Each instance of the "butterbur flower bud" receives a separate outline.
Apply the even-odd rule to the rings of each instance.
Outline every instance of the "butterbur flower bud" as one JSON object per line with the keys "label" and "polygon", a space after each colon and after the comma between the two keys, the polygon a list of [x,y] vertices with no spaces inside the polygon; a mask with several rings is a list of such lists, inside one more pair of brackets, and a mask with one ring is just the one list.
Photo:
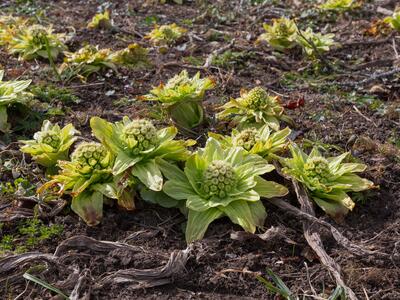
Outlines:
{"label": "butterbur flower bud", "polygon": [[56,150],[60,147],[61,141],[59,134],[59,133],[51,131],[46,131],[48,132],[41,132],[38,138],[38,142],[41,143],[51,146],[54,150]]}
{"label": "butterbur flower bud", "polygon": [[142,151],[145,151],[156,146],[158,141],[157,138],[157,131],[154,125],[150,121],[143,119],[136,119],[131,122],[124,127],[122,135],[122,140],[126,141],[128,147],[132,150],[135,155]]}
{"label": "butterbur flower bud", "polygon": [[311,157],[304,165],[304,171],[305,175],[311,179],[312,179],[315,184],[320,184],[324,185],[330,178],[332,176],[329,168],[329,164],[328,160],[323,157]]}
{"label": "butterbur flower bud", "polygon": [[217,160],[212,162],[204,172],[203,177],[204,178],[203,185],[203,191],[210,196],[216,196],[220,198],[226,197],[228,192],[232,190],[234,185],[236,182],[236,177],[232,166],[228,162]]}
{"label": "butterbur flower bud", "polygon": [[243,99],[243,103],[248,107],[252,109],[258,109],[264,105],[266,103],[269,96],[265,90],[260,87],[256,87],[254,88],[248,92],[246,96],[241,99]]}
{"label": "butterbur flower bud", "polygon": [[95,169],[99,170],[102,169],[107,168],[110,162],[108,158],[109,154],[105,147],[99,143],[93,142],[84,142],[79,144],[75,150],[71,155],[71,161],[78,163],[83,168]]}
{"label": "butterbur flower bud", "polygon": [[244,148],[245,150],[250,151],[251,149],[256,143],[259,138],[259,135],[257,129],[253,128],[249,128],[242,131],[237,135],[234,138],[234,145],[239,146]]}

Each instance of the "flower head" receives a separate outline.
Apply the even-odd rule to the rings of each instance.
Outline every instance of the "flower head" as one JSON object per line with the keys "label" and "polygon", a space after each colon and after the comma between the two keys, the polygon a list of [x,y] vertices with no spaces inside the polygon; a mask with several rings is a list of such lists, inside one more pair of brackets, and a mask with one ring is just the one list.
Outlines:
{"label": "flower head", "polygon": [[122,134],[122,140],[124,140],[128,147],[132,150],[133,154],[137,154],[143,151],[145,151],[155,147],[158,141],[157,136],[157,131],[155,127],[151,121],[143,119],[136,119],[127,124],[123,129]]}
{"label": "flower head", "polygon": [[204,180],[202,185],[203,191],[211,197],[216,196],[221,198],[225,198],[229,192],[233,190],[237,180],[236,177],[235,172],[231,164],[222,160],[215,160],[210,164],[204,172],[203,175]]}
{"label": "flower head", "polygon": [[257,129],[255,128],[247,128],[242,131],[233,137],[233,144],[242,147],[246,150],[249,151],[255,146],[256,142],[260,139],[260,135]]}
{"label": "flower head", "polygon": [[94,170],[100,170],[105,169],[111,167],[110,154],[104,146],[99,143],[93,142],[83,142],[77,146],[77,147],[71,155],[71,162],[78,164],[80,169],[85,173],[90,172]]}
{"label": "flower head", "polygon": [[38,135],[37,140],[40,144],[41,143],[51,146],[54,150],[57,150],[61,144],[61,139],[57,131],[48,131],[46,132],[40,132]]}

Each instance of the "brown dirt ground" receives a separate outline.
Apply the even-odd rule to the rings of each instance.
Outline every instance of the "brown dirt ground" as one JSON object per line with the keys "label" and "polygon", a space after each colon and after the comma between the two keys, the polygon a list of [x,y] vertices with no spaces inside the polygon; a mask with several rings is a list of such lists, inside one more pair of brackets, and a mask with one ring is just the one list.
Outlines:
{"label": "brown dirt ground", "polygon": [[[72,122],[89,138],[88,119],[95,114],[113,121],[125,115],[136,117],[152,109],[148,104],[139,103],[118,107],[112,102],[122,97],[134,98],[183,69],[184,57],[193,56],[204,59],[214,50],[228,43],[222,37],[211,42],[207,40],[211,28],[221,31],[229,38],[236,37],[235,51],[247,51],[252,54],[239,66],[204,69],[201,74],[214,76],[219,86],[208,94],[206,102],[209,115],[213,114],[213,107],[231,97],[236,97],[242,87],[265,86],[282,96],[283,104],[303,98],[306,105],[286,112],[294,118],[298,137],[336,145],[352,152],[354,156],[370,165],[365,176],[380,185],[380,190],[374,191],[347,216],[343,223],[335,225],[346,237],[370,249],[398,255],[400,236],[400,164],[393,155],[353,142],[362,135],[384,145],[392,138],[399,140],[399,77],[390,77],[357,87],[331,85],[333,79],[343,84],[369,78],[373,73],[392,70],[399,61],[393,50],[393,41],[399,42],[399,34],[377,45],[366,41],[386,39],[383,37],[368,37],[363,34],[374,20],[385,16],[376,12],[378,7],[394,10],[395,1],[367,1],[363,7],[355,12],[332,18],[300,14],[312,6],[308,1],[281,1],[277,4],[237,8],[240,1],[211,1],[215,10],[208,15],[200,2],[192,1],[184,5],[144,5],[143,1],[34,1],[34,7],[45,8],[45,20],[53,24],[60,33],[75,27],[76,35],[69,44],[70,51],[88,43],[119,50],[133,41],[150,47],[149,42],[134,36],[104,32],[91,32],[84,28],[101,3],[111,3],[115,25],[126,30],[134,29],[144,35],[153,27],[147,22],[151,16],[156,16],[160,23],[194,21],[188,30],[201,39],[185,40],[186,50],[171,49],[165,56],[153,49],[150,54],[156,68],[142,71],[121,70],[119,74],[111,73],[110,77],[95,75],[85,85],[76,80],[67,85],[84,101],[72,107],[65,117],[53,119],[63,123]],[[133,289],[127,284],[112,285],[106,289],[93,291],[90,299],[274,299],[254,277],[258,274],[265,274],[265,268],[271,268],[298,295],[312,295],[311,286],[319,293],[329,294],[335,287],[335,281],[329,273],[311,253],[303,234],[301,222],[265,201],[269,215],[265,227],[282,226],[287,229],[287,237],[294,241],[294,245],[279,239],[268,243],[235,241],[230,238],[230,233],[241,229],[222,219],[211,225],[204,240],[197,243],[183,273],[175,276],[171,284],[153,288]],[[43,244],[37,251],[51,254],[62,240],[75,235],[86,235],[99,240],[122,241],[134,234],[127,242],[147,250],[132,256],[116,251],[106,254],[84,251],[78,256],[73,255],[63,263],[83,270],[89,269],[91,278],[98,278],[107,272],[129,268],[153,268],[165,264],[171,252],[186,247],[181,225],[184,220],[178,210],[169,210],[139,202],[137,213],[129,214],[107,207],[102,225],[92,228],[87,226],[74,215],[66,211],[46,222],[64,224],[64,233],[57,239]],[[317,29],[336,33],[336,40],[348,45],[329,52],[326,57],[332,64],[348,66],[340,73],[328,71],[324,74],[314,75],[309,62],[297,51],[278,56],[267,47],[254,47],[254,41],[262,31],[262,23],[281,15],[300,16],[299,24],[315,23]],[[372,257],[358,258],[337,245],[328,233],[323,231],[324,244],[328,252],[340,265],[347,283],[361,299],[400,299],[400,267],[393,261],[378,260]],[[50,81],[47,62],[22,62],[0,50],[0,62],[11,78],[13,73],[38,83]],[[375,95],[386,107],[397,105],[397,112],[382,114],[367,106],[359,106],[360,114],[354,108],[348,93],[369,94],[371,88],[378,85],[386,91]],[[12,299],[25,289],[26,283],[21,276],[0,285],[0,294],[5,299]],[[70,275],[63,269],[51,269],[36,275],[56,286]],[[23,299],[49,299],[53,296],[46,290],[31,284]],[[393,59],[390,65],[361,68],[358,75],[348,67],[383,59]],[[24,5],[2,0],[1,8],[22,12]],[[4,224],[3,233],[13,233],[15,222]],[[227,130],[226,124],[217,124],[212,121],[209,127]],[[283,80],[288,72],[298,75],[293,81]],[[296,205],[295,195],[291,195],[286,199]],[[116,91],[112,96],[105,96],[108,90]],[[6,180],[9,174],[2,174],[2,180]],[[350,44],[355,41],[363,41],[358,45]],[[334,223],[318,212],[320,217]]]}

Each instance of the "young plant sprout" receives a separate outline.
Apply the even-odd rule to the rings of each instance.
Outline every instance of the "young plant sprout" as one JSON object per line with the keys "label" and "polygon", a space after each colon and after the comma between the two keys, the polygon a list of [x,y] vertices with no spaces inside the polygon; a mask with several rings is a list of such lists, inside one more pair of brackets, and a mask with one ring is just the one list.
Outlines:
{"label": "young plant sprout", "polygon": [[68,155],[69,149],[77,139],[75,135],[80,133],[78,132],[71,123],[62,128],[57,124],[53,124],[48,120],[44,120],[41,130],[35,133],[32,140],[21,140],[20,142],[24,144],[20,149],[22,152],[30,154],[37,163],[49,169],[55,168],[59,160],[68,160]]}
{"label": "young plant sprout", "polygon": [[4,16],[0,16],[0,45],[5,46],[9,45],[12,40],[17,34],[20,29],[28,25],[28,20],[25,19],[20,17],[16,17],[9,15],[2,15]]}
{"label": "young plant sprout", "polygon": [[128,177],[133,177],[136,182],[140,182],[149,189],[155,191],[161,191],[163,184],[163,177],[160,170],[157,158],[174,161],[183,161],[188,157],[189,151],[185,148],[192,143],[179,140],[174,140],[178,130],[174,127],[165,128],[158,130],[151,121],[144,119],[137,119],[131,120],[125,116],[122,121],[114,123],[110,123],[98,117],[94,117],[89,121],[94,134],[98,140],[114,154],[116,158],[112,173],[116,176],[125,174]]}
{"label": "young plant sprout", "polygon": [[321,52],[328,52],[331,47],[335,45],[335,41],[334,40],[335,34],[328,34],[314,33],[311,28],[307,28],[305,31],[301,31],[301,34],[298,35],[298,42],[302,47],[304,51],[307,55],[312,57],[316,55],[316,51]]}
{"label": "young plant sprout", "polygon": [[64,62],[59,69],[59,73],[68,79],[76,76],[80,76],[83,80],[93,74],[105,69],[111,69],[116,70],[116,66],[112,58],[112,51],[109,49],[99,49],[98,46],[87,45],[74,53],[69,52],[65,52],[65,56]]}
{"label": "young plant sprout", "polygon": [[319,6],[319,8],[324,9],[322,10],[335,11],[342,12],[350,10],[358,6],[355,2],[357,2],[353,0],[327,0],[326,2]]}
{"label": "young plant sprout", "polygon": [[108,10],[106,10],[102,13],[97,13],[88,24],[87,27],[89,29],[111,29],[113,26],[110,18],[110,14]]}
{"label": "young plant sprout", "polygon": [[241,147],[252,154],[257,154],[268,160],[271,154],[282,152],[287,148],[288,142],[288,137],[292,131],[287,127],[282,130],[272,133],[268,126],[265,125],[260,128],[250,127],[240,131],[236,129],[232,130],[231,136],[225,136],[210,132],[209,136],[214,138],[220,142],[222,147],[226,148],[233,147]]}
{"label": "young plant sprout", "polygon": [[265,41],[275,49],[279,51],[285,51],[283,50],[294,48],[297,44],[297,35],[298,29],[295,22],[292,20],[283,17],[278,19],[273,19],[273,25],[263,24],[263,26],[266,32],[260,35],[257,42]]}
{"label": "young plant sprout", "polygon": [[400,31],[400,8],[397,8],[394,12],[392,16],[386,17],[384,20],[384,22],[388,23],[391,27],[392,28],[398,31]]}
{"label": "young plant sprout", "polygon": [[220,119],[228,119],[232,118],[233,121],[238,124],[239,128],[252,127],[260,127],[264,125],[268,126],[273,130],[278,131],[280,126],[280,120],[289,123],[293,123],[289,116],[284,115],[284,108],[280,103],[278,97],[271,96],[261,87],[255,87],[249,91],[243,90],[240,91],[240,97],[236,99],[232,99],[221,107],[222,111],[216,115]]}
{"label": "young plant sprout", "polygon": [[64,34],[54,34],[52,28],[39,25],[33,25],[28,27],[22,27],[9,43],[9,52],[13,54],[19,54],[20,59],[27,60],[31,60],[40,57],[53,60],[56,60],[59,54],[68,48],[63,44]]}
{"label": "young plant sprout", "polygon": [[111,56],[111,60],[115,65],[120,66],[124,66],[130,68],[141,68],[148,67],[150,64],[148,57],[148,50],[138,44],[134,43],[129,45],[124,49],[114,52]]}
{"label": "young plant sprout", "polygon": [[321,155],[317,148],[314,148],[309,155],[305,154],[296,144],[291,144],[289,147],[292,157],[283,159],[281,161],[285,167],[281,170],[286,174],[303,183],[309,191],[312,198],[316,203],[320,207],[329,215],[335,218],[340,218],[345,215],[354,208],[355,204],[346,192],[358,192],[373,188],[374,186],[373,182],[358,176],[354,173],[362,172],[366,169],[366,165],[358,163],[341,163],[350,153],[345,153],[339,156],[326,158]]}
{"label": "young plant sprout", "polygon": [[180,127],[184,129],[190,129],[196,127],[204,122],[204,111],[202,103],[206,91],[212,89],[215,84],[211,78],[200,78],[200,73],[197,73],[194,77],[190,78],[187,71],[183,70],[181,73],[168,80],[167,84],[161,84],[157,87],[153,88],[150,93],[140,98],[140,99],[144,100],[161,102],[171,119]]}
{"label": "young plant sprout", "polygon": [[59,71],[67,80],[77,76],[84,80],[85,80],[92,74],[108,69],[116,71],[118,66],[123,66],[131,68],[138,68],[150,65],[149,64],[147,55],[149,51],[137,44],[130,44],[127,48],[114,52],[110,49],[99,49],[98,46],[87,45],[76,52],[75,53],[65,52],[65,56],[64,63],[60,66]]}
{"label": "young plant sprout", "polygon": [[66,192],[70,194],[72,198],[71,208],[77,214],[89,225],[92,226],[99,224],[102,218],[103,212],[103,203],[105,200],[104,196],[110,199],[117,199],[118,205],[128,210],[135,209],[133,196],[129,191],[127,186],[119,184],[118,178],[112,176],[112,170],[114,163],[114,157],[103,145],[93,142],[84,142],[79,144],[71,155],[71,161],[59,161],[58,165],[61,169],[58,175],[53,176],[51,180],[39,188],[38,192],[41,193],[55,186],[61,187],[59,193],[62,194]]}
{"label": "young plant sprout", "polygon": [[170,46],[174,44],[180,39],[182,38],[187,31],[186,29],[181,27],[174,23],[173,24],[163,25],[160,26],[156,25],[155,28],[145,37],[148,38],[153,43],[157,46]]}
{"label": "young plant sprout", "polygon": [[226,216],[233,222],[241,226],[244,230],[254,233],[257,227],[262,227],[266,216],[266,212],[260,198],[264,197],[268,198],[284,196],[289,192],[285,187],[274,182],[265,180],[259,176],[271,171],[275,168],[258,155],[253,155],[239,147],[223,148],[217,140],[209,138],[204,149],[199,149],[186,160],[184,171],[164,161],[160,162],[163,173],[168,180],[164,185],[163,191],[170,197],[180,201],[184,201],[188,211],[186,233],[186,241],[189,243],[199,239],[202,239],[210,223],[221,217]]}
{"label": "young plant sprout", "polygon": [[0,69],[0,132],[9,132],[10,126],[7,121],[8,117],[7,111],[8,107],[14,103],[23,103],[27,101],[27,100],[31,98],[31,94],[23,91],[31,84],[31,80],[10,81],[2,81],[4,75],[4,71]]}

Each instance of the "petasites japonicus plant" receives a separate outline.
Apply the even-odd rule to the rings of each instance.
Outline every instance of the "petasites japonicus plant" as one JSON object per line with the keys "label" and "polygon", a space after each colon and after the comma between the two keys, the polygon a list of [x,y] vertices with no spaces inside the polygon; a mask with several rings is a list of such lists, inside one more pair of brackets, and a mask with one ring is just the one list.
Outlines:
{"label": "petasites japonicus plant", "polygon": [[232,99],[221,107],[222,111],[216,115],[220,119],[232,119],[236,124],[237,122],[239,128],[250,127],[260,127],[266,124],[273,130],[278,131],[280,126],[280,121],[291,123],[293,122],[288,116],[284,115],[284,108],[280,103],[278,97],[269,95],[262,87],[256,87],[248,91],[242,89],[240,93],[240,97],[236,99]]}
{"label": "petasites japonicus plant", "polygon": [[391,27],[392,28],[398,31],[400,31],[400,7],[398,7],[393,13],[393,15],[385,18],[384,21],[384,22],[388,23]]}
{"label": "petasites japonicus plant", "polygon": [[200,72],[191,78],[190,78],[187,71],[183,70],[181,73],[176,75],[165,84],[161,84],[150,91],[150,93],[140,98],[142,100],[162,102],[161,103],[163,107],[176,125],[183,129],[190,129],[199,125],[204,122],[204,111],[202,103],[206,91],[215,87],[214,81],[210,78],[200,78]]}
{"label": "petasites japonicus plant", "polygon": [[264,41],[268,42],[270,46],[277,50],[282,51],[293,48],[297,45],[297,35],[298,29],[296,23],[292,20],[283,17],[278,19],[273,19],[273,25],[264,24],[265,33],[261,34],[257,40],[258,43]]}
{"label": "petasites japonicus plant", "polygon": [[32,140],[21,140],[20,142],[24,144],[20,149],[22,152],[30,154],[37,163],[45,167],[50,169],[54,168],[59,160],[68,160],[68,155],[69,149],[77,139],[75,135],[80,133],[78,132],[71,123],[62,128],[57,124],[53,124],[48,120],[44,120],[41,130],[35,133]]}
{"label": "petasites japonicus plant", "polygon": [[326,158],[319,152],[317,148],[314,148],[309,155],[305,153],[295,144],[291,144],[289,147],[292,157],[281,160],[285,167],[281,170],[286,174],[303,183],[308,190],[312,198],[316,203],[320,207],[329,215],[337,219],[342,217],[354,208],[355,204],[346,192],[358,192],[373,188],[374,184],[369,180],[360,177],[354,173],[365,171],[367,165],[359,163],[343,163],[343,160],[348,156],[347,152],[339,156]]}
{"label": "petasites japonicus plant", "polygon": [[0,132],[8,132],[10,129],[10,124],[6,121],[8,121],[8,115],[7,111],[10,106],[15,103],[26,103],[33,96],[29,93],[25,92],[26,88],[31,84],[31,80],[24,80],[2,81],[4,75],[4,71],[0,69]]}
{"label": "petasites japonicus plant", "polygon": [[226,216],[234,223],[239,224],[244,230],[254,233],[257,227],[262,227],[266,216],[266,212],[260,198],[264,197],[268,198],[286,195],[288,191],[285,187],[272,181],[267,181],[259,176],[273,170],[274,166],[269,164],[266,160],[259,156],[250,154],[242,148],[238,147],[223,148],[217,140],[209,138],[204,148],[200,148],[188,158],[183,171],[177,167],[164,161],[160,162],[163,173],[168,180],[164,185],[163,191],[170,197],[180,201],[185,201],[187,212],[186,241],[190,243],[203,237],[210,223],[221,217]]}
{"label": "petasites japonicus plant", "polygon": [[218,140],[222,146],[228,148],[233,146],[236,147],[241,147],[250,153],[259,155],[269,160],[271,154],[283,152],[288,147],[288,137],[292,131],[287,127],[282,130],[272,133],[268,126],[266,124],[260,128],[251,127],[241,130],[233,129],[230,137],[210,132],[209,136]]}
{"label": "petasites japonicus plant", "polygon": [[114,155],[99,143],[93,142],[81,142],[70,156],[71,161],[59,161],[58,164],[61,170],[57,175],[53,176],[51,180],[39,188],[38,192],[41,193],[56,186],[59,186],[59,194],[69,193],[72,198],[71,208],[77,214],[90,226],[97,225],[101,221],[103,214],[103,203],[115,198],[118,202],[118,205],[124,209],[131,210],[135,209],[134,200],[128,186],[119,184],[119,178],[113,176],[112,171],[114,164]]}
{"label": "petasites japonicus plant", "polygon": [[177,128],[171,127],[157,129],[150,120],[142,119],[137,119],[131,120],[125,116],[121,122],[111,123],[98,117],[93,117],[90,121],[91,127],[96,138],[115,155],[116,159],[112,172],[115,175],[120,175],[133,176],[133,180],[141,183],[151,190],[156,191],[161,191],[163,184],[163,177],[159,167],[157,158],[161,158],[172,161],[184,161],[189,156],[189,152],[185,147],[192,142],[186,142],[182,140],[174,140],[177,133]]}
{"label": "petasites japonicus plant", "polygon": [[52,60],[56,60],[59,54],[68,49],[67,48],[64,43],[65,35],[53,33],[52,27],[46,27],[39,25],[33,25],[31,26],[21,28],[9,43],[9,52],[15,54],[19,54],[19,58],[25,60],[30,60],[41,57]]}

